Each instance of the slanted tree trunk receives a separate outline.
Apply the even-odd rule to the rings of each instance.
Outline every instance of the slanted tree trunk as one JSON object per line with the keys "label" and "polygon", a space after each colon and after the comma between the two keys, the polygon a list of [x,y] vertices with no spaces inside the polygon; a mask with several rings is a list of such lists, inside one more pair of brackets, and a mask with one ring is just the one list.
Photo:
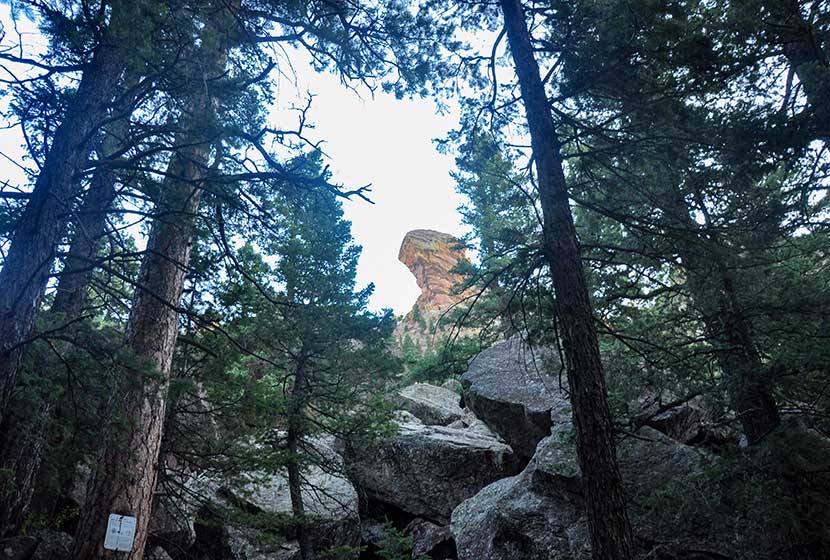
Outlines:
{"label": "slanted tree trunk", "polygon": [[[31,412],[25,417],[19,417],[14,410],[8,411],[0,428],[0,472],[4,473],[0,486],[0,536],[15,533],[20,527],[33,495],[47,441],[49,425],[55,409],[49,395],[43,395],[42,406],[32,418]],[[62,313],[67,323],[77,320],[82,312],[89,282],[89,263],[95,255],[105,228],[107,211],[113,199],[114,175],[109,169],[99,169],[94,176],[79,214],[79,218],[64,268],[57,287],[58,294],[51,308],[52,313]],[[48,364],[39,364],[35,374],[44,376],[48,375]],[[67,470],[74,471],[74,461],[71,469],[67,464]],[[72,266],[78,267],[70,273]]]}
{"label": "slanted tree trunk", "polygon": [[722,370],[728,373],[728,384],[731,391],[733,405],[749,445],[756,443],[778,426],[781,420],[774,396],[764,376],[766,369],[754,341],[750,323],[744,314],[738,300],[731,272],[727,269],[721,269],[721,289],[720,310],[717,328],[723,333],[724,347],[718,352],[718,359]]}
{"label": "slanted tree trunk", "polygon": [[295,524],[301,560],[313,560],[313,554],[306,524],[305,509],[302,494],[302,482],[299,457],[300,449],[300,444],[304,435],[306,399],[308,381],[306,377],[306,360],[302,357],[296,367],[293,386],[288,407],[288,415],[287,446],[290,457],[287,465],[289,488],[292,510],[292,514]]}
{"label": "slanted tree trunk", "polygon": [[[182,118],[176,144],[181,147],[172,156],[152,227],[125,336],[126,345],[134,354],[135,364],[125,365],[125,384],[121,407],[126,429],[113,428],[107,438],[106,446],[97,466],[92,488],[82,512],[74,543],[73,558],[77,560],[108,558],[123,560],[143,560],[156,482],[169,379],[178,331],[178,312],[191,250],[194,221],[202,192],[200,183],[206,175],[217,103],[212,94],[215,82],[223,73],[228,51],[228,37],[207,25],[198,54],[204,74],[194,81],[189,108]],[[131,552],[112,552],[103,548],[109,513],[133,516],[137,522],[134,544]]]}
{"label": "slanted tree trunk", "polygon": [[105,118],[116,86],[125,66],[131,31],[142,16],[141,2],[132,0],[113,0],[110,22],[85,71],[63,121],[56,131],[49,151],[28,203],[13,233],[10,246],[0,273],[0,336],[0,415],[5,415],[18,375],[24,348],[32,334],[34,319],[53,265],[56,247],[61,239],[77,187],[77,176],[86,164],[90,151],[90,139]]}
{"label": "slanted tree trunk", "polygon": [[629,560],[632,556],[632,536],[620,474],[617,466],[613,426],[609,409],[597,335],[580,253],[580,248],[571,212],[557,133],[533,49],[520,0],[501,0],[507,36],[514,63],[527,116],[543,214],[544,248],[552,276],[570,390],[579,459],[587,508],[593,558],[597,560]]}
{"label": "slanted tree trunk", "polygon": [[63,313],[67,323],[76,320],[81,316],[86,304],[94,261],[106,229],[107,217],[115,197],[115,171],[103,165],[94,174],[83,204],[78,214],[74,234],[59,277],[51,313]]}

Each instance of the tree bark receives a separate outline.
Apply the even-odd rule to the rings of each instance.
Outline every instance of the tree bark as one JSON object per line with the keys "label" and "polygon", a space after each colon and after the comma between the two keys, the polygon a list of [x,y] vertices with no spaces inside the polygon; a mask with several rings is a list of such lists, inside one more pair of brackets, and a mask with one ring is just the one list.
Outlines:
{"label": "tree bark", "polygon": [[542,207],[545,253],[552,275],[570,390],[578,453],[586,500],[593,558],[597,560],[628,560],[632,557],[633,541],[621,477],[617,466],[613,426],[609,409],[598,340],[577,237],[570,206],[557,132],[536,60],[520,0],[501,0],[507,36],[515,67],[526,112]]}
{"label": "tree bark", "polygon": [[65,119],[56,130],[52,144],[23,214],[15,228],[8,253],[0,273],[0,342],[0,415],[5,415],[17,380],[24,348],[32,334],[34,319],[53,265],[55,249],[63,234],[77,184],[77,176],[86,163],[90,150],[90,140],[106,116],[116,86],[125,66],[127,45],[131,27],[141,16],[140,3],[129,0],[113,0],[111,20],[83,75],[77,91],[68,107]]}
{"label": "tree bark", "polygon": [[107,216],[115,197],[115,171],[104,166],[95,171],[83,204],[78,214],[74,232],[69,250],[64,260],[64,266],[59,276],[54,302],[50,312],[65,314],[66,323],[78,319],[82,314],[88,295],[93,263],[106,230]]}
{"label": "tree bark", "polygon": [[[179,307],[192,245],[193,226],[201,195],[200,183],[206,175],[211,144],[215,140],[209,137],[215,121],[217,102],[212,93],[214,83],[223,73],[229,47],[227,34],[212,35],[216,30],[207,25],[198,55],[204,73],[194,84],[188,110],[183,115],[175,145],[183,146],[174,153],[156,212],[136,291],[136,296],[126,328],[126,345],[134,354],[136,363],[125,367],[126,380],[122,406],[126,429],[114,427],[108,437],[106,448],[97,466],[92,490],[88,496],[74,541],[73,558],[77,560],[108,558],[123,560],[143,560],[156,483],[169,380],[178,329]],[[103,550],[103,544],[109,513],[134,516],[137,522],[133,549],[128,553]]]}
{"label": "tree bark", "polygon": [[302,494],[302,483],[299,457],[300,445],[304,432],[307,384],[305,359],[301,358],[296,368],[293,388],[290,397],[288,412],[287,447],[290,455],[287,465],[289,488],[292,510],[292,514],[296,528],[301,560],[313,560],[313,553],[307,529],[304,504]]}
{"label": "tree bark", "polygon": [[[208,152],[207,146],[200,145],[176,154],[168,170],[169,175],[181,178],[165,183],[163,199],[158,208],[139,279],[137,294],[127,325],[126,344],[135,355],[136,365],[126,368],[126,386],[122,409],[128,428],[107,438],[107,446],[97,466],[93,489],[84,508],[75,541],[75,556],[77,560],[99,558],[117,558],[142,559],[156,480],[158,458],[165,412],[167,386],[178,329],[178,308],[190,253],[193,215],[198,208],[200,193],[196,183],[202,175]],[[125,556],[102,550],[108,513],[118,513],[137,517],[135,544],[131,553]]]}
{"label": "tree bark", "polygon": [[[17,411],[9,409],[0,427],[0,470],[6,474],[0,486],[0,536],[14,533],[20,528],[34,493],[48,436],[49,425],[55,411],[55,405],[48,394],[42,394],[42,405],[34,416],[19,417]],[[72,322],[80,317],[86,297],[90,272],[87,267],[97,251],[106,223],[106,213],[113,199],[114,176],[110,170],[99,170],[94,176],[80,213],[76,231],[66,261],[65,269],[74,266],[85,268],[79,272],[66,271],[59,277],[58,294],[50,311],[61,314],[67,323]],[[45,377],[50,376],[47,363],[39,363],[34,374]]]}
{"label": "tree bark", "polygon": [[[50,445],[61,445],[59,441],[48,442],[49,423],[61,413],[49,393],[39,395],[42,405],[35,415],[29,410],[24,417],[18,417],[19,412],[9,409],[0,427],[0,472],[8,473],[6,479],[0,485],[0,535],[14,534],[18,531],[25,517],[39,482],[45,482],[40,474],[44,450]],[[54,314],[61,314],[65,324],[73,323],[81,317],[87,297],[93,262],[106,228],[106,219],[115,195],[115,172],[103,164],[94,173],[80,210],[75,215],[75,228],[57,285],[55,298],[50,310]],[[120,139],[126,135],[129,123],[125,115],[113,123],[103,139],[99,150],[102,161],[119,148]],[[50,371],[50,365],[45,361],[35,364],[33,374],[41,378],[55,377]],[[51,492],[41,505],[50,513],[60,498],[59,493]],[[73,482],[75,459],[66,464],[68,485]]]}

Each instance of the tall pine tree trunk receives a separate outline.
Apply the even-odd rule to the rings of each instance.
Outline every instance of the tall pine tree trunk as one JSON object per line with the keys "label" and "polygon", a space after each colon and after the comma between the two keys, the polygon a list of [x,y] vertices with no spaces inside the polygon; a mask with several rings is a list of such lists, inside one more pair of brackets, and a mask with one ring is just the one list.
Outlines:
{"label": "tall pine tree trunk", "polygon": [[296,528],[301,560],[313,560],[313,554],[306,524],[305,509],[302,494],[302,481],[300,469],[299,448],[304,433],[307,383],[305,358],[301,358],[296,368],[293,388],[290,396],[288,416],[287,447],[290,455],[287,466],[292,513]]}
{"label": "tall pine tree trunk", "polygon": [[[113,428],[97,466],[92,488],[82,512],[74,543],[73,558],[79,560],[114,558],[121,560],[143,560],[157,478],[158,463],[166,406],[169,378],[178,331],[178,312],[191,250],[193,226],[201,195],[200,183],[206,174],[218,102],[211,94],[215,81],[222,76],[227,56],[228,37],[206,24],[198,55],[204,75],[192,85],[192,96],[181,122],[175,145],[181,146],[173,155],[158,204],[125,335],[127,347],[132,350],[136,363],[125,367],[126,380],[121,408],[127,429]],[[133,548],[129,553],[104,550],[103,546],[109,513],[133,516],[137,522]]]}
{"label": "tall pine tree trunk", "polygon": [[90,140],[107,115],[110,101],[126,63],[126,51],[132,30],[141,16],[141,1],[127,0],[113,0],[111,20],[85,71],[63,121],[56,131],[51,146],[28,203],[15,229],[0,275],[0,358],[0,415],[5,415],[17,379],[24,349],[32,333],[35,315],[52,269],[56,247],[61,240],[78,183],[77,175],[84,167],[90,152]]}
{"label": "tall pine tree trunk", "polygon": [[[0,429],[0,469],[4,474],[0,486],[0,536],[15,533],[23,521],[33,495],[47,441],[50,422],[56,409],[49,394],[42,394],[42,405],[35,415],[30,411],[24,416],[19,416],[20,411],[8,410]],[[79,218],[64,268],[59,280],[56,298],[51,308],[51,312],[64,314],[64,322],[71,323],[78,319],[82,312],[90,277],[89,263],[94,257],[105,229],[107,212],[113,199],[114,176],[110,170],[102,169],[95,173],[79,214]],[[35,375],[46,377],[50,375],[48,363],[36,364]],[[65,468],[74,474],[74,461]]]}
{"label": "tall pine tree trunk", "polygon": [[577,237],[571,212],[557,133],[533,49],[520,0],[501,0],[507,36],[526,111],[537,175],[542,208],[545,251],[552,276],[570,389],[578,452],[586,500],[593,558],[597,560],[629,560],[632,556],[633,541],[620,474],[617,466],[613,427],[607,399],[603,368],[600,357],[598,340]]}

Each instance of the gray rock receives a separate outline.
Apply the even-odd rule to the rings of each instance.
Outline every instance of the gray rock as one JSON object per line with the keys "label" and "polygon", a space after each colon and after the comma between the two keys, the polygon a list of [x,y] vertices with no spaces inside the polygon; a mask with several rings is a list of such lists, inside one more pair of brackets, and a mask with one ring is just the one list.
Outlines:
{"label": "gray rock", "polygon": [[149,552],[145,553],[144,560],[172,560],[171,556],[160,546],[155,546],[157,547],[152,548]]}
{"label": "gray rock", "polygon": [[447,425],[448,428],[463,430],[466,430],[479,435],[494,438],[501,442],[505,441],[499,437],[499,435],[492,431],[486,423],[476,417],[469,409],[465,409],[463,417]]}
{"label": "gray rock", "polygon": [[519,472],[521,464],[509,446],[492,437],[483,436],[475,432],[438,426],[425,426],[419,422],[400,422],[400,432],[394,437],[382,440],[369,448],[353,449],[347,456],[348,468],[352,479],[368,497],[395,506],[408,513],[446,524],[454,508],[491,482]]}
{"label": "gray rock", "polygon": [[299,544],[295,541],[286,541],[274,543],[267,539],[261,539],[261,534],[237,528],[230,527],[228,539],[230,544],[231,556],[234,560],[300,560]]}
{"label": "gray rock", "polygon": [[662,411],[666,406],[678,400],[676,396],[667,392],[658,393],[647,389],[641,396],[629,405],[635,419],[642,419],[641,422],[682,443],[688,443],[705,438],[709,429],[708,425],[713,421],[714,416],[711,410],[706,407],[702,395]]}
{"label": "gray rock", "polygon": [[570,422],[570,403],[567,395],[560,387],[558,359],[555,353],[548,350],[531,350],[518,339],[512,339],[495,345],[479,354],[471,360],[468,370],[462,377],[464,403],[468,407],[522,457],[531,458],[539,441],[550,434],[551,426],[563,422]]}
{"label": "gray rock", "polygon": [[519,475],[497,481],[457,507],[452,516],[451,529],[456,541],[459,560],[510,560],[520,558],[527,560],[590,560],[590,550],[586,552],[581,535],[586,532],[581,526],[585,525],[579,496],[565,490],[578,485],[578,470],[574,473],[570,457],[559,454],[557,450],[545,448],[546,439],[540,446],[541,453],[537,454]]}
{"label": "gray rock", "polygon": [[386,529],[386,524],[372,520],[361,523],[361,542],[364,544],[372,545],[379,548],[382,544],[384,533]]}
{"label": "gray rock", "polygon": [[69,560],[73,542],[72,536],[59,531],[44,529],[36,532],[32,535],[39,541],[31,560]]}
{"label": "gray rock", "polygon": [[[830,496],[830,477],[792,477],[794,471],[824,472],[830,461],[830,442],[813,434],[798,432],[778,433],[745,451],[745,463],[722,460],[681,443],[653,429],[645,428],[618,443],[618,459],[626,492],[629,513],[640,559],[727,560],[820,559],[830,540],[830,514],[823,505]],[[590,544],[581,493],[580,472],[570,430],[564,425],[539,444],[536,454],[522,473],[487,486],[474,497],[462,503],[453,513],[451,527],[456,540],[460,560],[506,560],[517,558],[532,560],[590,559]],[[791,506],[795,503],[812,513],[800,516]]]}
{"label": "gray rock", "polygon": [[[316,459],[315,464],[309,466],[303,474],[305,484],[301,489],[306,515],[314,521],[310,532],[312,548],[319,554],[333,547],[346,546],[358,546],[360,541],[360,520],[358,516],[358,499],[356,490],[343,473],[343,459],[321,441],[317,441],[305,452]],[[292,510],[287,476],[272,474],[267,475],[252,473],[241,490],[223,489],[235,502],[243,502],[248,507],[265,512],[290,515]],[[281,551],[282,557],[289,558],[288,551],[294,548],[288,542]]]}
{"label": "gray rock", "polygon": [[16,536],[0,540],[0,559],[5,560],[29,560],[37,545],[37,539],[30,536]]}
{"label": "gray rock", "polygon": [[[191,493],[201,498],[203,505],[193,514],[196,537],[194,548],[199,554],[216,554],[236,560],[252,560],[276,558],[280,560],[291,560],[298,556],[296,529],[290,522],[292,508],[286,474],[252,472],[236,476],[234,485],[208,478],[195,477],[187,484]],[[313,551],[318,556],[335,547],[354,547],[351,551],[331,558],[356,558],[360,539],[360,527],[357,492],[343,473],[343,458],[328,446],[333,440],[317,439],[308,442],[303,452],[313,461],[303,472],[304,484],[301,488]],[[248,527],[233,523],[228,517],[227,510],[236,507],[250,513],[261,512],[285,517],[287,522],[271,529],[281,532],[275,540],[273,533],[267,534],[255,527]]]}
{"label": "gray rock", "polygon": [[449,526],[440,526],[426,520],[418,518],[409,523],[403,532],[413,539],[412,558],[418,558],[422,556],[437,559],[456,558],[455,542]]}
{"label": "gray rock", "polygon": [[192,546],[196,538],[193,517],[188,513],[190,509],[185,506],[181,507],[172,500],[159,499],[155,505],[152,512],[148,534],[148,543],[153,546],[173,552],[185,552]]}
{"label": "gray rock", "polygon": [[[473,498],[460,505],[453,514],[452,527],[461,560],[506,560],[514,558],[533,560],[589,560],[590,543],[580,490],[580,472],[571,435],[565,425],[541,442],[532,460],[520,475],[490,485]],[[668,438],[655,430],[644,428],[639,434],[650,441],[631,438],[619,444],[620,466],[629,498],[629,512],[635,532],[641,542],[671,543],[672,551],[711,550],[713,529],[706,528],[711,519],[679,518],[667,503],[662,505],[667,509],[653,507],[671,493],[695,492],[694,481],[706,462],[697,451]]]}
{"label": "gray rock", "polygon": [[404,410],[409,412],[421,420],[425,425],[446,425],[461,418],[465,412],[459,406],[459,396],[454,392],[443,387],[422,383],[416,383],[402,389],[397,396],[398,405]]}
{"label": "gray rock", "polygon": [[441,384],[441,388],[442,387],[451,391],[457,394],[457,395],[461,395],[463,388],[459,380],[453,377],[448,379]]}

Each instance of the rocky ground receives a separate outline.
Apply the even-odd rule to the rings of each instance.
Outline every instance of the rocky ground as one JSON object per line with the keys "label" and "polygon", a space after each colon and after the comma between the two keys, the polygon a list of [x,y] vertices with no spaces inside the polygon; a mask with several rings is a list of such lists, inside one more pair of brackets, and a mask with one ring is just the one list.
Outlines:
{"label": "rocky ground", "polygon": [[[590,547],[566,388],[554,374],[555,357],[508,340],[476,356],[462,380],[463,396],[446,387],[415,383],[396,395],[398,433],[369,447],[331,440],[315,442],[313,448],[330,468],[315,468],[307,472],[306,505],[315,520],[312,543],[319,556],[339,546],[341,553],[325,557],[377,559],[392,526],[407,539],[402,557],[442,560],[578,560],[590,558]],[[640,558],[671,560],[756,560],[829,558],[830,508],[822,507],[828,503],[828,441],[791,419],[762,443],[729,456],[687,444],[708,429],[705,408],[696,400],[655,414],[638,432],[620,435],[618,453]],[[211,511],[232,504],[245,511],[290,516],[286,478],[252,472],[241,490],[194,477],[187,486],[203,498],[201,507],[172,512],[160,507],[155,516],[147,559],[295,560],[300,556],[290,533],[264,545],[263,529],[247,528],[218,519]],[[47,531],[0,542],[0,560],[66,558],[71,539],[67,534]],[[631,407],[653,407],[659,398],[646,394]]]}

